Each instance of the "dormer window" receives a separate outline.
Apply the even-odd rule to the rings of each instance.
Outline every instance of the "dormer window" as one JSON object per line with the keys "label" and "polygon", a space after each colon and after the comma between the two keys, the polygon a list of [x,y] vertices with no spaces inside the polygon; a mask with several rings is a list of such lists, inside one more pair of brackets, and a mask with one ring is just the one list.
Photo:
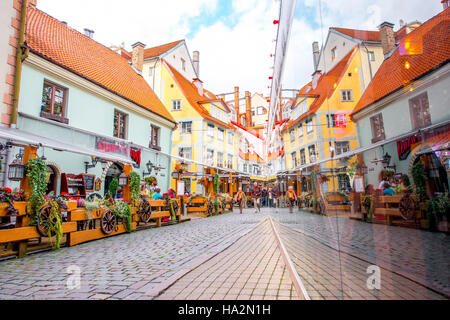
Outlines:
{"label": "dormer window", "polygon": [[199,79],[197,78],[193,80],[194,85],[196,86],[198,91],[199,95],[203,96],[204,93],[203,88],[203,82]]}

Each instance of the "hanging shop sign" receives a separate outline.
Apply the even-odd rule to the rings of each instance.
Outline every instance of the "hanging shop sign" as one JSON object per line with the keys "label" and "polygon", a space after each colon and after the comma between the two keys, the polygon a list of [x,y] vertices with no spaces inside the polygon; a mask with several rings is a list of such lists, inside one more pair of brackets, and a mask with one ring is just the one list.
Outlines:
{"label": "hanging shop sign", "polygon": [[128,144],[124,142],[114,141],[99,137],[96,138],[95,148],[100,151],[106,153],[112,153],[122,155],[130,158],[134,163],[134,167],[140,168],[141,160],[141,152],[142,150],[138,148],[132,147]]}
{"label": "hanging shop sign", "polygon": [[411,152],[411,146],[416,144],[421,141],[421,137],[417,135],[415,135],[399,141],[397,141],[397,149],[399,160],[406,160],[410,154]]}

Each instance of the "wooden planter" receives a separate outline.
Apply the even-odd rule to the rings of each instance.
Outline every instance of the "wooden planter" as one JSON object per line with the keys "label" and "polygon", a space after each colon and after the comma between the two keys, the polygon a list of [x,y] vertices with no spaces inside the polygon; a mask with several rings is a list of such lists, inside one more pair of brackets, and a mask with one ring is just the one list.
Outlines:
{"label": "wooden planter", "polygon": [[[13,207],[19,211],[18,214],[20,216],[26,215],[26,212],[27,202],[23,202],[15,201]],[[0,217],[6,217],[10,216],[7,212],[7,208],[9,205],[9,203],[3,202],[4,203],[0,203]]]}

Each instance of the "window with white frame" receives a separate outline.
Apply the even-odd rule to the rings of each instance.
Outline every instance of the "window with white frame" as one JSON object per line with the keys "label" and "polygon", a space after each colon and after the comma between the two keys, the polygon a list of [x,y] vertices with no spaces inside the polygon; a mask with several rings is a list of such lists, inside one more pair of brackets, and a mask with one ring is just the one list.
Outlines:
{"label": "window with white frame", "polygon": [[224,141],[224,130],[219,128],[218,129],[217,139],[219,140]]}
{"label": "window with white frame", "polygon": [[306,156],[305,149],[301,149],[300,152],[300,159],[301,165],[305,165],[306,163]]}
{"label": "window with white frame", "polygon": [[339,155],[350,151],[350,146],[349,141],[336,141],[335,144],[335,151],[336,155]]}
{"label": "window with white frame", "polygon": [[295,141],[295,130],[293,129],[291,129],[289,133],[290,133],[290,141],[293,142]]}
{"label": "window with white frame", "polygon": [[211,110],[210,108],[211,112],[211,116],[215,118],[217,117],[216,114],[216,107],[215,106],[211,106]]}
{"label": "window with white frame", "polygon": [[212,165],[213,164],[214,154],[214,150],[208,149],[206,153],[206,162],[208,165]]}
{"label": "window with white frame", "polygon": [[369,60],[371,61],[375,61],[375,55],[373,51],[369,51],[368,54]]}
{"label": "window with white frame", "polygon": [[214,125],[208,124],[207,129],[207,136],[210,137],[214,137]]}
{"label": "window with white frame", "polygon": [[327,128],[334,128],[336,126],[335,123],[335,114],[327,114],[326,117]]}
{"label": "window with white frame", "polygon": [[302,114],[306,113],[308,111],[308,107],[307,100],[306,98],[302,103]]}
{"label": "window with white frame", "polygon": [[331,51],[332,62],[333,61],[336,59],[336,52],[337,48],[335,46]]}
{"label": "window with white frame", "polygon": [[296,152],[292,152],[294,153],[291,153],[292,163],[292,168],[296,168],[298,165],[297,160],[297,156]]}
{"label": "window with white frame", "polygon": [[306,121],[306,132],[309,133],[313,131],[314,130],[313,126],[313,122],[312,118],[308,119]]}
{"label": "window with white frame", "polygon": [[300,123],[298,127],[298,136],[301,137],[303,136],[303,123]]}
{"label": "window with white frame", "polygon": [[310,163],[313,163],[317,161],[318,160],[317,158],[315,145],[312,145],[308,147],[308,150]]}
{"label": "window with white frame", "polygon": [[264,108],[261,106],[260,105],[257,109],[257,114],[259,115],[263,115],[264,113]]}
{"label": "window with white frame", "polygon": [[229,131],[228,130],[227,136],[228,144],[233,145],[234,143],[234,136],[233,132]]}
{"label": "window with white frame", "polygon": [[219,152],[217,154],[217,167],[223,167],[223,153]]}
{"label": "window with white frame", "polygon": [[341,90],[341,101],[344,102],[353,101],[353,96],[352,89],[347,89],[349,90]]}
{"label": "window with white frame", "polygon": [[190,147],[181,147],[183,148],[179,148],[179,156],[186,159],[192,159],[192,148]]}
{"label": "window with white frame", "polygon": [[232,154],[228,154],[227,157],[227,167],[228,169],[232,169],[233,167],[233,156]]}
{"label": "window with white frame", "polygon": [[181,122],[181,133],[184,134],[192,134],[192,121],[188,121],[184,122]]}
{"label": "window with white frame", "polygon": [[151,67],[149,69],[149,76],[152,77],[153,75],[153,69],[155,68]]}
{"label": "window with white frame", "polygon": [[172,111],[180,111],[182,108],[182,100],[178,99],[176,100],[172,100]]}
{"label": "window with white frame", "polygon": [[182,57],[181,59],[181,66],[183,71],[186,71],[186,62]]}

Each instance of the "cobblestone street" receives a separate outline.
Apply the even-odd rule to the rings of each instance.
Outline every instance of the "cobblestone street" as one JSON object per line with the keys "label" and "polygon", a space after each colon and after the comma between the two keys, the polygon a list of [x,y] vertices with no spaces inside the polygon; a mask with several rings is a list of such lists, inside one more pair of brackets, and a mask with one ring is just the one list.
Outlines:
{"label": "cobblestone street", "polygon": [[[446,297],[423,287],[419,282],[448,296],[449,278],[449,241],[446,235],[396,227],[366,224],[345,218],[325,217],[297,211],[290,215],[285,208],[279,214],[265,207],[259,215],[247,208],[243,215],[236,213],[189,221],[181,224],[141,231],[96,241],[69,248],[32,255],[22,259],[0,261],[0,299],[226,299],[298,299],[276,241],[266,218],[271,216],[290,257],[312,299],[341,299],[340,282],[340,264],[343,272],[344,299],[441,299]],[[368,276],[366,272],[367,266],[376,263],[381,269],[381,290],[370,293],[365,284]],[[70,290],[66,285],[70,275],[66,269],[71,266],[79,266],[81,273],[81,288]],[[341,256],[337,250],[337,225],[339,229]]]}

